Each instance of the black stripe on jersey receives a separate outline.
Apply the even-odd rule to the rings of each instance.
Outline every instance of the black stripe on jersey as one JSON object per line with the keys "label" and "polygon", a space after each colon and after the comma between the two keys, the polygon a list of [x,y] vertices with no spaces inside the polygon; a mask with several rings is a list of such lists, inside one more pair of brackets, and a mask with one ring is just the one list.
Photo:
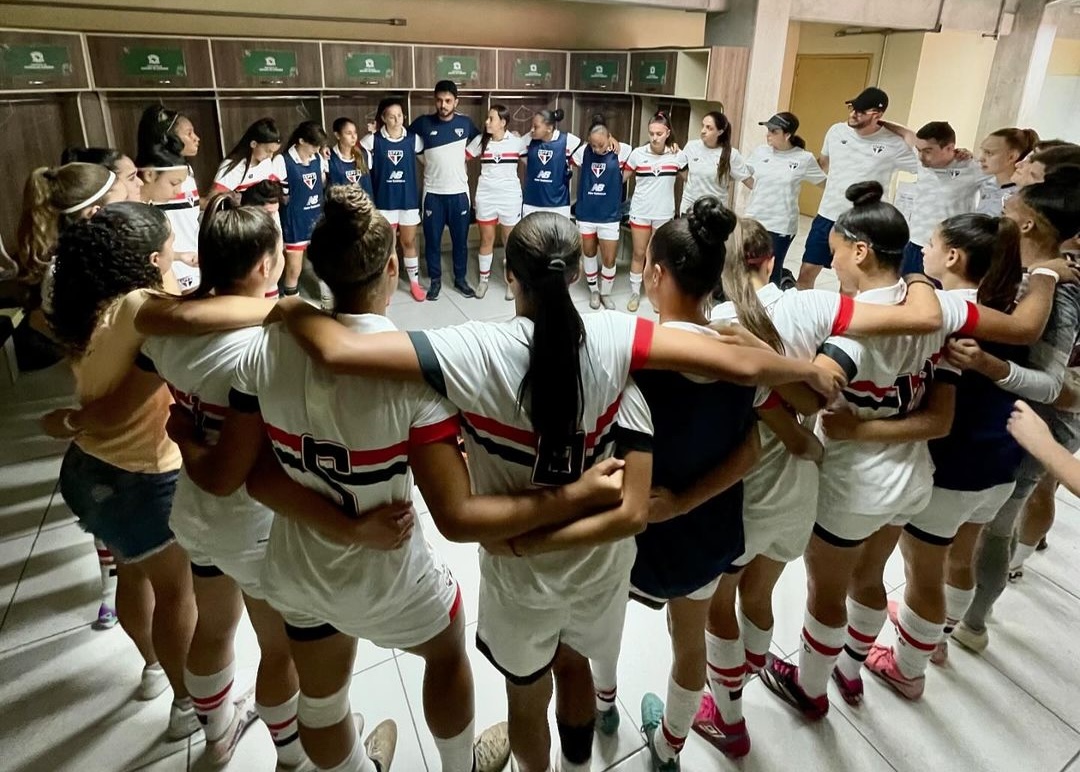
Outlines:
{"label": "black stripe on jersey", "polygon": [[671,171],[656,173],[650,171],[646,172],[635,172],[635,177],[642,178],[677,176],[679,172],[677,171]]}
{"label": "black stripe on jersey", "polygon": [[259,400],[257,396],[243,393],[232,387],[229,393],[229,406],[239,412],[248,413],[255,413],[260,412]]}
{"label": "black stripe on jersey", "polygon": [[447,397],[447,390],[444,376],[439,361],[429,340],[423,332],[415,331],[408,331],[408,336],[413,345],[417,355],[424,379],[433,389],[443,397]]}
{"label": "black stripe on jersey", "polygon": [[815,523],[813,529],[813,533],[827,543],[834,546],[844,548],[857,547],[863,543],[866,539],[846,539],[833,534],[820,525]]}
{"label": "black stripe on jersey", "polygon": [[[894,408],[898,410],[902,407],[899,396],[896,393],[880,398],[871,394],[859,394],[846,389],[842,392],[845,399],[849,404],[870,409],[877,409]],[[901,415],[887,417],[890,418],[898,418],[903,416]]]}
{"label": "black stripe on jersey", "polygon": [[[359,487],[373,485],[388,481],[397,476],[407,474],[409,468],[407,460],[402,460],[392,464],[386,468],[363,472],[353,471],[346,474],[335,472],[333,480],[340,485]],[[309,471],[304,467],[301,459],[277,447],[273,447],[275,454],[283,466],[287,466],[301,472]]]}
{"label": "black stripe on jersey", "polygon": [[193,209],[198,209],[198,204],[185,200],[158,204],[154,204],[154,207],[162,211],[177,211]]}
{"label": "black stripe on jersey", "polygon": [[653,452],[653,436],[643,432],[632,430],[616,425],[610,433],[611,438],[615,443],[615,457],[624,458],[626,453],[635,451],[649,453]]}
{"label": "black stripe on jersey", "polygon": [[854,379],[857,373],[857,366],[846,352],[834,344],[826,342],[819,349],[819,353],[823,354],[836,362],[841,367],[844,372],[846,377],[849,382]]}
{"label": "black stripe on jersey", "polygon": [[149,373],[157,373],[156,367],[153,361],[144,353],[140,351],[137,355],[134,364],[140,369]]}
{"label": "black stripe on jersey", "polygon": [[530,453],[503,445],[487,437],[480,435],[477,431],[468,421],[463,419],[461,423],[465,431],[488,453],[509,462],[525,466],[532,469],[536,459],[535,453]]}
{"label": "black stripe on jersey", "polygon": [[960,374],[948,369],[942,368],[937,368],[933,370],[933,376],[934,382],[938,382],[956,386],[960,383]]}

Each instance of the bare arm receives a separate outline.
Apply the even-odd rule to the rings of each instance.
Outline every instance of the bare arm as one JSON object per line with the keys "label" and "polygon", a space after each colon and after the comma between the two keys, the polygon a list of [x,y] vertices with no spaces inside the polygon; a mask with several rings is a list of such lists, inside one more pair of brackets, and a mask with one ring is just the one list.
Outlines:
{"label": "bare arm", "polygon": [[1075,495],[1080,495],[1080,462],[1065,448],[1055,441],[1046,423],[1029,405],[1022,401],[1017,401],[1007,426],[1009,432],[1023,448],[1043,464],[1047,472],[1063,484]]}
{"label": "bare arm", "polygon": [[820,411],[826,404],[825,397],[803,383],[792,383],[777,386],[774,390],[783,400],[787,404],[793,408],[801,415],[812,415]]}
{"label": "bare arm", "polygon": [[931,440],[947,436],[951,429],[955,411],[956,386],[950,383],[934,382],[930,388],[926,404],[901,418],[895,419],[877,419],[862,421],[849,412],[826,413],[821,417],[823,430],[831,439],[869,442],[900,443]]}
{"label": "bare arm", "polygon": [[[816,157],[816,159],[822,171],[828,174],[829,170],[829,156],[823,154]],[[824,184],[823,182],[818,184]]]}
{"label": "bare arm", "polygon": [[1027,294],[1010,315],[979,305],[979,320],[973,330],[974,336],[980,339],[1016,345],[1031,345],[1041,338],[1052,309],[1056,284],[1051,277],[1043,275],[1033,275],[1029,278]]}
{"label": "bare arm", "polygon": [[759,408],[757,412],[760,419],[780,440],[791,455],[816,462],[820,462],[824,453],[824,449],[821,443],[814,434],[797,421],[782,405],[769,408]]}
{"label": "bare arm", "polygon": [[710,500],[723,493],[736,484],[751,470],[761,455],[760,439],[756,426],[752,426],[742,444],[718,465],[700,478],[683,492],[676,494],[661,488],[654,489],[650,502],[650,522],[662,522],[688,513]]}
{"label": "bare arm", "polygon": [[142,305],[135,318],[136,330],[143,335],[196,335],[261,325],[274,308],[276,301],[272,299],[259,299],[232,295],[212,297],[198,300],[187,300],[161,295],[150,296]]}
{"label": "bare arm", "polygon": [[909,128],[900,124],[884,121],[880,121],[880,125],[889,131],[901,137],[909,147],[914,148],[916,139],[916,133]]}
{"label": "bare arm", "polygon": [[216,496],[227,496],[239,489],[250,476],[264,443],[265,429],[261,414],[256,412],[242,412],[231,408],[227,413],[217,445],[209,446],[203,443],[189,414],[175,405],[168,426],[170,436],[180,448],[184,461],[184,467],[192,481],[203,490]]}

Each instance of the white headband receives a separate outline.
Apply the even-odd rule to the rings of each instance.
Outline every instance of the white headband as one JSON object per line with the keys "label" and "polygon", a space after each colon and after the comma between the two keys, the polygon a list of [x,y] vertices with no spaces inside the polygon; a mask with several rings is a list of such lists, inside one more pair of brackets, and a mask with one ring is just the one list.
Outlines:
{"label": "white headband", "polygon": [[141,167],[138,171],[150,171],[150,170],[162,172],[166,171],[189,170],[188,165],[175,165],[171,166],[151,166]]}
{"label": "white headband", "polygon": [[70,214],[81,210],[89,206],[102,197],[112,188],[116,180],[115,172],[109,171],[106,182],[100,190],[84,201],[71,207],[61,210],[61,214]]}

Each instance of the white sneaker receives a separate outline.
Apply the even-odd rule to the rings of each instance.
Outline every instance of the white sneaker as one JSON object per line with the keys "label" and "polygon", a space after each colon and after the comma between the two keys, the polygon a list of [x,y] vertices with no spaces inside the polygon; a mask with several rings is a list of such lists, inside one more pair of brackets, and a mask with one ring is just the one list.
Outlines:
{"label": "white sneaker", "polygon": [[635,292],[631,294],[627,304],[627,312],[634,313],[638,311],[640,300],[640,294]]}
{"label": "white sneaker", "polygon": [[186,738],[202,728],[193,706],[189,700],[186,707],[173,703],[170,708],[170,716],[166,736],[168,741],[176,741]]}
{"label": "white sneaker", "polygon": [[481,279],[478,284],[475,290],[475,298],[482,299],[486,295],[489,285],[489,279]]}
{"label": "white sneaker", "polygon": [[230,761],[241,738],[246,730],[258,719],[254,698],[254,686],[233,702],[234,714],[231,722],[223,735],[216,740],[206,742],[203,756],[210,765],[216,768],[223,767]]}
{"label": "white sneaker", "polygon": [[154,699],[164,692],[169,686],[168,679],[160,664],[145,666],[141,674],[140,684],[136,696],[139,701],[149,701]]}
{"label": "white sneaker", "polygon": [[984,651],[987,647],[989,642],[988,630],[976,631],[961,621],[954,629],[952,635],[952,639],[968,650],[977,653]]}

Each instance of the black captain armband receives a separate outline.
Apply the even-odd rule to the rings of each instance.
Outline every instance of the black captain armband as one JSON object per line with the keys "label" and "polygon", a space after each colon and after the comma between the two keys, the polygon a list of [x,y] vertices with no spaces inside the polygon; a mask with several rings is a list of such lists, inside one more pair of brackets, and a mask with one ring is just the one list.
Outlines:
{"label": "black captain armband", "polygon": [[260,412],[260,406],[258,397],[241,392],[234,388],[229,391],[229,406],[238,412],[251,414]]}
{"label": "black captain armband", "polygon": [[828,357],[838,364],[844,372],[846,378],[849,383],[855,378],[858,369],[856,364],[844,350],[834,344],[826,342],[818,349],[818,353],[822,354]]}
{"label": "black captain armband", "polygon": [[146,372],[155,374],[158,372],[154,363],[146,354],[140,351],[136,356],[134,363],[136,367]]}

